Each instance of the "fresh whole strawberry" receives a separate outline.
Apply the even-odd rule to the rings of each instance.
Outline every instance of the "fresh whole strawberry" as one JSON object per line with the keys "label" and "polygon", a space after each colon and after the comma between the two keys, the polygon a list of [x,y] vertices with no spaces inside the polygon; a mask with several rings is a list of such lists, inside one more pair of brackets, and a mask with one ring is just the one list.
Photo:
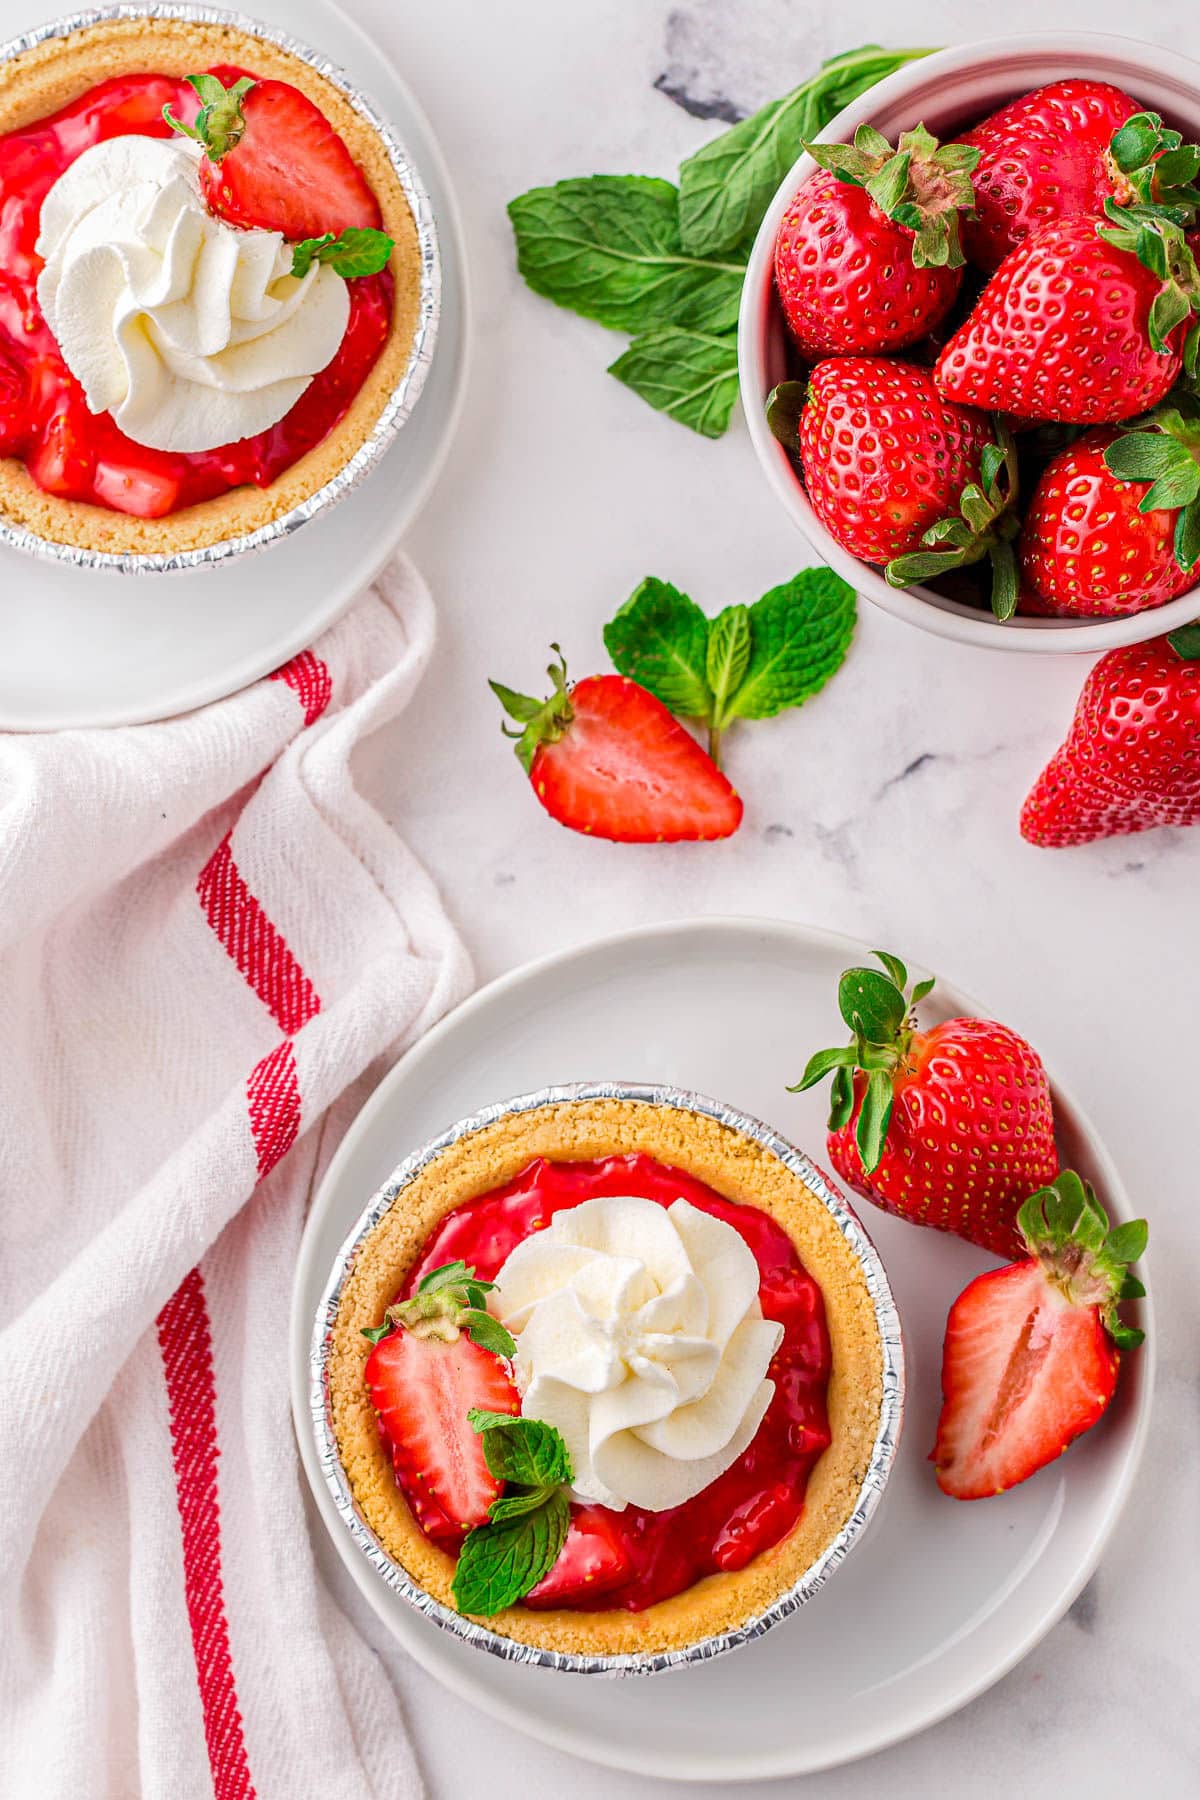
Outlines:
{"label": "fresh whole strawberry", "polygon": [[545,701],[519,694],[497,682],[489,683],[504,707],[522,728],[505,734],[516,739],[516,753],[542,806],[558,822],[584,834],[622,842],[706,841],[730,836],[742,822],[742,802],[721,770],[665,706],[644,688],[620,675],[590,676],[568,687],[565,663],[560,659],[548,668],[554,691]]}
{"label": "fresh whole strawberry", "polygon": [[828,355],[894,351],[916,343],[945,319],[960,289],[963,258],[959,237],[959,211],[973,205],[970,171],[979,154],[962,146],[941,148],[923,127],[902,135],[897,150],[866,124],[858,129],[852,146],[808,142],[805,147],[820,168],[798,191],[781,224],[775,251],[776,284],[788,327],[802,355],[810,361]]}
{"label": "fresh whole strawberry", "polygon": [[1032,1047],[1004,1024],[972,1018],[955,1018],[922,1030],[914,1009],[933,987],[932,977],[918,982],[909,995],[907,969],[895,956],[876,952],[885,974],[868,967],[847,970],[839,983],[838,1007],[855,1040],[848,1047],[816,1052],[794,1091],[804,1090],[833,1073],[827,1150],[838,1173],[858,1192],[905,1220],[952,1232],[1003,1257],[1018,1250],[1015,1222],[1020,1205],[1032,1189],[1051,1180],[1058,1168],[1049,1080],[1041,1061]]}
{"label": "fresh whole strawberry", "polygon": [[381,222],[378,203],[346,145],[318,107],[296,88],[280,80],[240,77],[228,89],[214,73],[188,77],[203,104],[195,125],[184,124],[164,109],[168,124],[203,146],[206,154],[200,168],[201,189],[212,211],[238,227],[278,230],[290,243],[339,234],[347,229],[377,230]]}
{"label": "fresh whole strawberry", "polygon": [[1052,1185],[1030,1196],[1017,1215],[1023,1249],[1021,1260],[979,1276],[955,1301],[947,1320],[942,1369],[943,1403],[932,1456],[943,1493],[967,1501],[1002,1493],[1056,1459],[1103,1415],[1115,1391],[1121,1351],[1141,1343],[1144,1333],[1121,1322],[1118,1305],[1145,1292],[1128,1268],[1145,1250],[1148,1232],[1144,1219],[1113,1228],[1093,1192],[1073,1171],[1063,1171]]}
{"label": "fresh whole strawberry", "polygon": [[[1029,419],[1089,424],[1124,420],[1159,403],[1180,375],[1185,349],[1194,354],[1195,337],[1187,334],[1186,323],[1200,298],[1200,275],[1180,227],[1146,207],[1127,214],[1110,202],[1109,226],[1085,216],[1056,220],[1031,233],[1003,262],[968,317],[941,352],[935,370],[936,385],[947,399],[965,406],[1000,410]],[[1156,268],[1140,261],[1136,245]]]}
{"label": "fresh whole strawberry", "polygon": [[1119,617],[1163,604],[1195,584],[1194,567],[1200,546],[1200,421],[1187,421],[1175,410],[1163,409],[1131,432],[1096,427],[1051,460],[1036,484],[1025,517],[1018,552],[1021,576],[1055,616]]}
{"label": "fresh whole strawberry", "polygon": [[471,1410],[516,1416],[521,1402],[505,1361],[516,1351],[511,1337],[486,1310],[486,1290],[491,1287],[460,1262],[429,1272],[412,1298],[389,1307],[382,1325],[363,1333],[374,1343],[363,1374],[390,1450],[397,1481],[422,1531],[443,1548],[457,1551],[466,1533],[487,1523],[491,1504],[501,1496],[503,1484],[488,1468],[483,1440],[467,1419]]}
{"label": "fresh whole strawberry", "polygon": [[1158,827],[1200,825],[1200,627],[1191,626],[1173,634],[1110,652],[1096,663],[1084,685],[1067,739],[1038,778],[1021,811],[1021,833],[1029,842],[1045,847],[1064,847]]}
{"label": "fresh whole strawberry", "polygon": [[1100,216],[1107,198],[1124,194],[1127,187],[1110,151],[1111,140],[1128,119],[1139,112],[1138,104],[1115,86],[1082,77],[1053,82],[1008,104],[963,134],[959,141],[980,152],[974,175],[975,217],[964,221],[963,238],[968,260],[991,274],[1015,246],[1047,222],[1075,216]]}
{"label": "fresh whole strawberry", "polygon": [[[1011,539],[1015,532],[1015,460],[1009,435],[983,415],[945,401],[927,369],[891,359],[840,357],[819,363],[809,378],[796,438],[809,499],[820,521],[841,546],[866,562],[885,565],[888,582],[899,587],[947,573],[987,556],[993,565],[993,606],[1005,618],[1015,607],[1017,589]],[[788,407],[773,397],[768,409],[773,431],[789,442]]]}

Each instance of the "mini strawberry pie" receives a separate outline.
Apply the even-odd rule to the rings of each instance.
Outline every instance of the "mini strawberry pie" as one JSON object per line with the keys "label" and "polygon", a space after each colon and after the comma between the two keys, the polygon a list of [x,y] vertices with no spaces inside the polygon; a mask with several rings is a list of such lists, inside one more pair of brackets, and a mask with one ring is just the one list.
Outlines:
{"label": "mini strawberry pie", "polygon": [[771,1149],[703,1112],[632,1099],[595,1098],[585,1093],[568,1101],[507,1113],[445,1147],[408,1182],[357,1249],[338,1300],[326,1368],[327,1412],[354,1507],[390,1558],[442,1607],[485,1621],[494,1633],[571,1658],[678,1652],[760,1618],[817,1563],[860,1506],[867,1471],[877,1472],[887,1353],[863,1262],[826,1203]]}
{"label": "mini strawberry pie", "polygon": [[336,477],[368,439],[408,366],[420,312],[422,269],[416,229],[400,176],[382,136],[343,91],[297,54],[235,27],[184,19],[119,17],[49,37],[0,66],[0,519],[43,540],[98,552],[167,557],[244,537],[291,513]]}

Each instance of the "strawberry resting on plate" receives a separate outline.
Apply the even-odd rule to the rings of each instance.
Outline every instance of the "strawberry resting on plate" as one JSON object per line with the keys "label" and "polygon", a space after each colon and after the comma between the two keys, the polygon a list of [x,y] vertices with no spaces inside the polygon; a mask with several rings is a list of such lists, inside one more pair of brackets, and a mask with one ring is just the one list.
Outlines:
{"label": "strawberry resting on plate", "polygon": [[1031,1189],[1051,1180],[1058,1168],[1050,1087],[1041,1058],[1017,1033],[994,1021],[957,1017],[922,1030],[914,1008],[933,989],[933,977],[917,982],[909,993],[907,968],[896,957],[877,951],[884,972],[865,967],[848,970],[839,983],[838,1008],[855,1038],[848,1047],[813,1054],[795,1091],[806,1089],[833,1074],[827,1147],[836,1170],[858,1193],[911,1222],[950,1231],[1003,1257],[1018,1248],[1017,1212]]}
{"label": "strawberry resting on plate", "polygon": [[1138,1219],[1112,1228],[1091,1187],[1072,1171],[1062,1171],[1052,1185],[1031,1195],[1017,1215],[1025,1253],[1017,1263],[980,1275],[955,1301],[947,1321],[942,1368],[943,1403],[932,1457],[942,1492],[965,1501],[1002,1493],[1058,1457],[1103,1415],[1115,1391],[1121,1351],[1141,1343],[1144,1333],[1121,1322],[1118,1303],[1145,1294],[1141,1283],[1128,1270],[1147,1247],[1147,1222]]}

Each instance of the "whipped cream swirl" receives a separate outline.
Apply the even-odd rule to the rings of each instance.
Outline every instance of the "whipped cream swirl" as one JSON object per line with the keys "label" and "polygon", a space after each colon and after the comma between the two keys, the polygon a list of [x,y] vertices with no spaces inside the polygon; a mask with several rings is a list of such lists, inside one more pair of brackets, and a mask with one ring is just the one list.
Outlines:
{"label": "whipped cream swirl", "polygon": [[735,1228],[680,1199],[667,1208],[640,1197],[598,1197],[555,1214],[550,1225],[517,1245],[500,1272],[492,1307],[517,1340],[516,1374],[524,1413],[557,1427],[571,1452],[576,1496],[619,1510],[629,1504],[657,1512],[681,1504],[713,1482],[751,1443],[775,1389],[765,1372],[783,1336],[782,1325],[763,1319],[758,1299],[759,1272],[755,1258]]}
{"label": "whipped cream swirl", "polygon": [[83,152],[52,185],[42,205],[37,250],[46,263],[36,287],[42,312],[93,413],[110,412],[119,428],[138,444],[165,451],[200,452],[251,436],[278,422],[337,352],[350,315],[346,282],[326,265],[313,264],[301,280],[290,275],[292,254],[280,232],[236,229],[209,212],[199,184],[200,147],[183,139],[159,140],[133,135],[104,140]]}

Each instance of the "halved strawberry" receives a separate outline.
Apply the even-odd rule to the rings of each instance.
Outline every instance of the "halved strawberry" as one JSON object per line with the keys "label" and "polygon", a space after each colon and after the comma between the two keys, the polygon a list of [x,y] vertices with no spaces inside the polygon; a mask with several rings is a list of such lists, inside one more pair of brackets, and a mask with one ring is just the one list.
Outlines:
{"label": "halved strawberry", "polygon": [[521,1403],[501,1347],[512,1353],[512,1340],[484,1308],[484,1291],[491,1286],[460,1262],[429,1272],[412,1298],[389,1307],[382,1325],[363,1332],[374,1344],[363,1374],[390,1450],[397,1480],[423,1532],[444,1548],[456,1552],[468,1531],[487,1522],[489,1508],[504,1486],[488,1469],[483,1440],[467,1417],[472,1410],[518,1416]]}
{"label": "halved strawberry", "polygon": [[536,1608],[574,1605],[613,1590],[629,1580],[631,1565],[628,1550],[611,1512],[599,1505],[574,1509],[570,1526],[559,1557],[545,1577],[525,1596],[524,1604]]}
{"label": "halved strawberry", "polygon": [[377,229],[381,222],[379,204],[341,137],[309,97],[287,82],[242,77],[227,89],[214,73],[188,77],[204,104],[194,126],[183,124],[163,109],[169,125],[203,144],[207,156],[200,169],[201,188],[212,211],[237,226],[279,230],[290,243],[352,228]]}
{"label": "halved strawberry", "polygon": [[517,739],[516,753],[543,807],[560,823],[582,833],[621,842],[663,842],[728,838],[741,825],[743,803],[710,757],[658,699],[628,678],[616,675],[591,676],[568,688],[562,653],[548,671],[555,688],[546,702],[522,695],[495,682],[489,683],[504,707],[523,729],[505,733]]}
{"label": "halved strawberry", "polygon": [[1121,1323],[1117,1310],[1120,1299],[1138,1297],[1144,1291],[1127,1266],[1144,1251],[1148,1228],[1140,1219],[1110,1230],[1107,1218],[1090,1187],[1071,1171],[1062,1171],[1050,1188],[1039,1190],[1022,1207],[1018,1222],[1029,1252],[1028,1258],[976,1278],[956,1300],[949,1315],[944,1345],[942,1379],[944,1399],[933,1453],[939,1487],[952,1498],[975,1499],[1003,1492],[1056,1458],[1103,1414],[1115,1389],[1121,1349],[1140,1343],[1143,1334]]}

